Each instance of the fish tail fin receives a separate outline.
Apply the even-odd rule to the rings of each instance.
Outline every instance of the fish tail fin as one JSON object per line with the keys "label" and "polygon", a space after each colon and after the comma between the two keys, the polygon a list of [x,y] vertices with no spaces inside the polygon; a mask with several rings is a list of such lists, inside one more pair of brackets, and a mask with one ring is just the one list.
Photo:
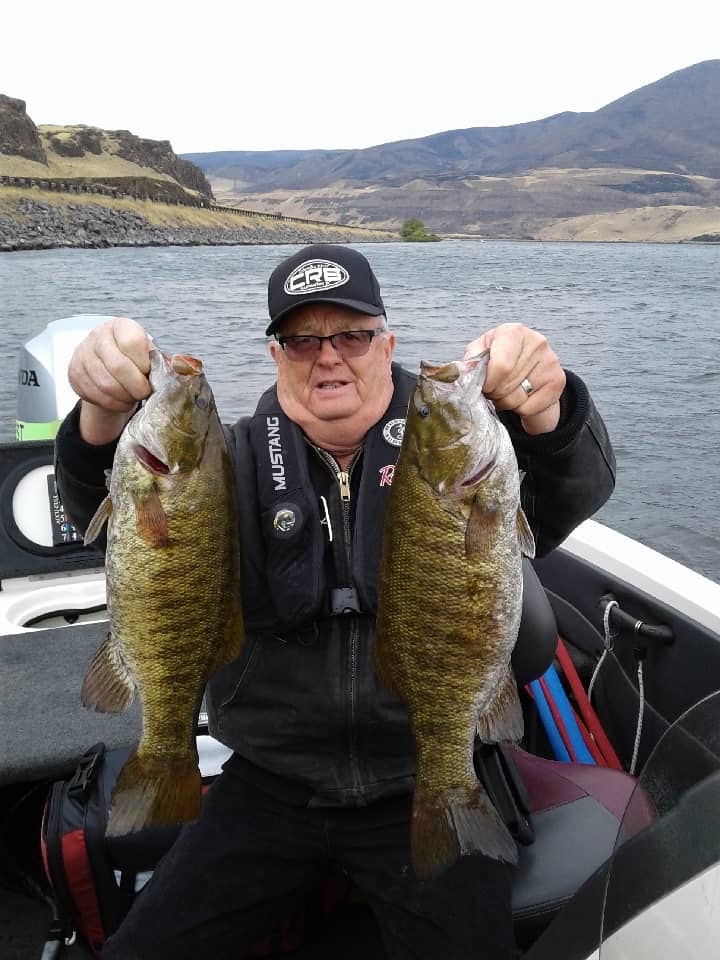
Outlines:
{"label": "fish tail fin", "polygon": [[127,761],[120,772],[112,792],[106,835],[111,836],[120,836],[140,830],[148,826],[160,826],[190,821],[199,817],[201,796],[201,778],[195,757],[169,762],[146,758],[136,751]]}
{"label": "fish tail fin", "polygon": [[483,787],[479,783],[474,786],[455,788],[435,796],[416,786],[411,831],[411,859],[414,872],[421,879],[427,879],[449,867],[462,855],[476,853],[517,865],[518,853],[515,841],[495,809]]}

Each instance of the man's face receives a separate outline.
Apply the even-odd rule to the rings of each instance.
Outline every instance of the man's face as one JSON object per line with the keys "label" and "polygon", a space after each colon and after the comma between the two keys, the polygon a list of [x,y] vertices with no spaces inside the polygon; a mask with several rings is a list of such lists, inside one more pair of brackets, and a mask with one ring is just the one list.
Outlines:
{"label": "man's face", "polygon": [[[351,424],[362,429],[361,436],[383,415],[392,394],[391,359],[394,343],[394,334],[386,333],[372,339],[367,353],[359,357],[344,357],[327,341],[322,341],[320,350],[303,359],[291,359],[276,340],[270,342],[270,352],[277,365],[278,398],[285,412],[313,438],[313,424],[321,425],[323,433],[336,421],[339,428]],[[376,330],[383,322],[383,318],[366,315],[339,305],[318,303],[304,305],[292,311],[284,321],[278,333],[279,337],[311,334],[323,336],[350,330]]]}

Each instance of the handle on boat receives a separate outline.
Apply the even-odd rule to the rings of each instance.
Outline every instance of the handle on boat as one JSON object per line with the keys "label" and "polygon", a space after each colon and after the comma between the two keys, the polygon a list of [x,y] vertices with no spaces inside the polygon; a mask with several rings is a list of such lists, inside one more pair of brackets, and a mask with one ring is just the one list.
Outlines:
{"label": "handle on boat", "polygon": [[662,624],[658,625],[649,624],[635,617],[623,610],[612,593],[607,593],[600,599],[600,607],[603,614],[609,603],[616,601],[609,613],[609,621],[612,626],[622,631],[631,632],[644,639],[661,642],[666,645],[672,644],[675,640],[674,631],[670,626]]}

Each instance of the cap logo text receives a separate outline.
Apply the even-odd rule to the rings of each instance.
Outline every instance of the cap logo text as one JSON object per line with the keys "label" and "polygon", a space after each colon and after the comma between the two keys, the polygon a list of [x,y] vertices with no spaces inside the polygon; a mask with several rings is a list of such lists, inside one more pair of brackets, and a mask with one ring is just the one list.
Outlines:
{"label": "cap logo text", "polygon": [[284,286],[285,293],[289,295],[301,295],[310,292],[320,292],[333,289],[347,283],[350,279],[349,274],[345,268],[335,262],[317,259],[319,260],[308,260],[296,267],[286,280]]}

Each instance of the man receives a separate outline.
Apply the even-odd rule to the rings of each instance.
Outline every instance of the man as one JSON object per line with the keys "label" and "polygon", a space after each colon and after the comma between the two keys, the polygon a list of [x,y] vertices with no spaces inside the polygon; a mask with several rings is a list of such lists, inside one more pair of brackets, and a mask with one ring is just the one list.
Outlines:
{"label": "man", "polygon": [[[434,879],[418,882],[409,866],[409,826],[414,767],[412,741],[404,708],[378,684],[370,662],[383,512],[390,466],[395,462],[414,377],[391,363],[395,337],[388,329],[378,281],[364,256],[348,247],[313,244],[288,258],[273,271],[268,286],[270,351],[277,368],[277,385],[261,397],[255,415],[234,425],[227,433],[235,464],[241,544],[241,591],[247,638],[241,657],[212,678],[207,695],[213,733],[235,751],[206,797],[200,822],[187,826],[103,954],[110,958],[240,957],[281,918],[331,863],[341,866],[365,895],[379,921],[388,958],[511,958],[513,943],[509,898],[512,868],[480,856],[466,856]],[[541,555],[548,552],[607,499],[614,484],[614,460],[605,429],[581,379],[563,370],[544,336],[518,323],[492,329],[467,345],[466,356],[490,347],[485,391],[501,412],[524,472],[523,503]],[[92,331],[73,355],[68,376],[81,401],[60,429],[57,446],[58,483],[69,514],[83,529],[105,491],[103,471],[111,462],[115,442],[136,405],[149,394],[147,336],[138,323],[117,318]]]}

